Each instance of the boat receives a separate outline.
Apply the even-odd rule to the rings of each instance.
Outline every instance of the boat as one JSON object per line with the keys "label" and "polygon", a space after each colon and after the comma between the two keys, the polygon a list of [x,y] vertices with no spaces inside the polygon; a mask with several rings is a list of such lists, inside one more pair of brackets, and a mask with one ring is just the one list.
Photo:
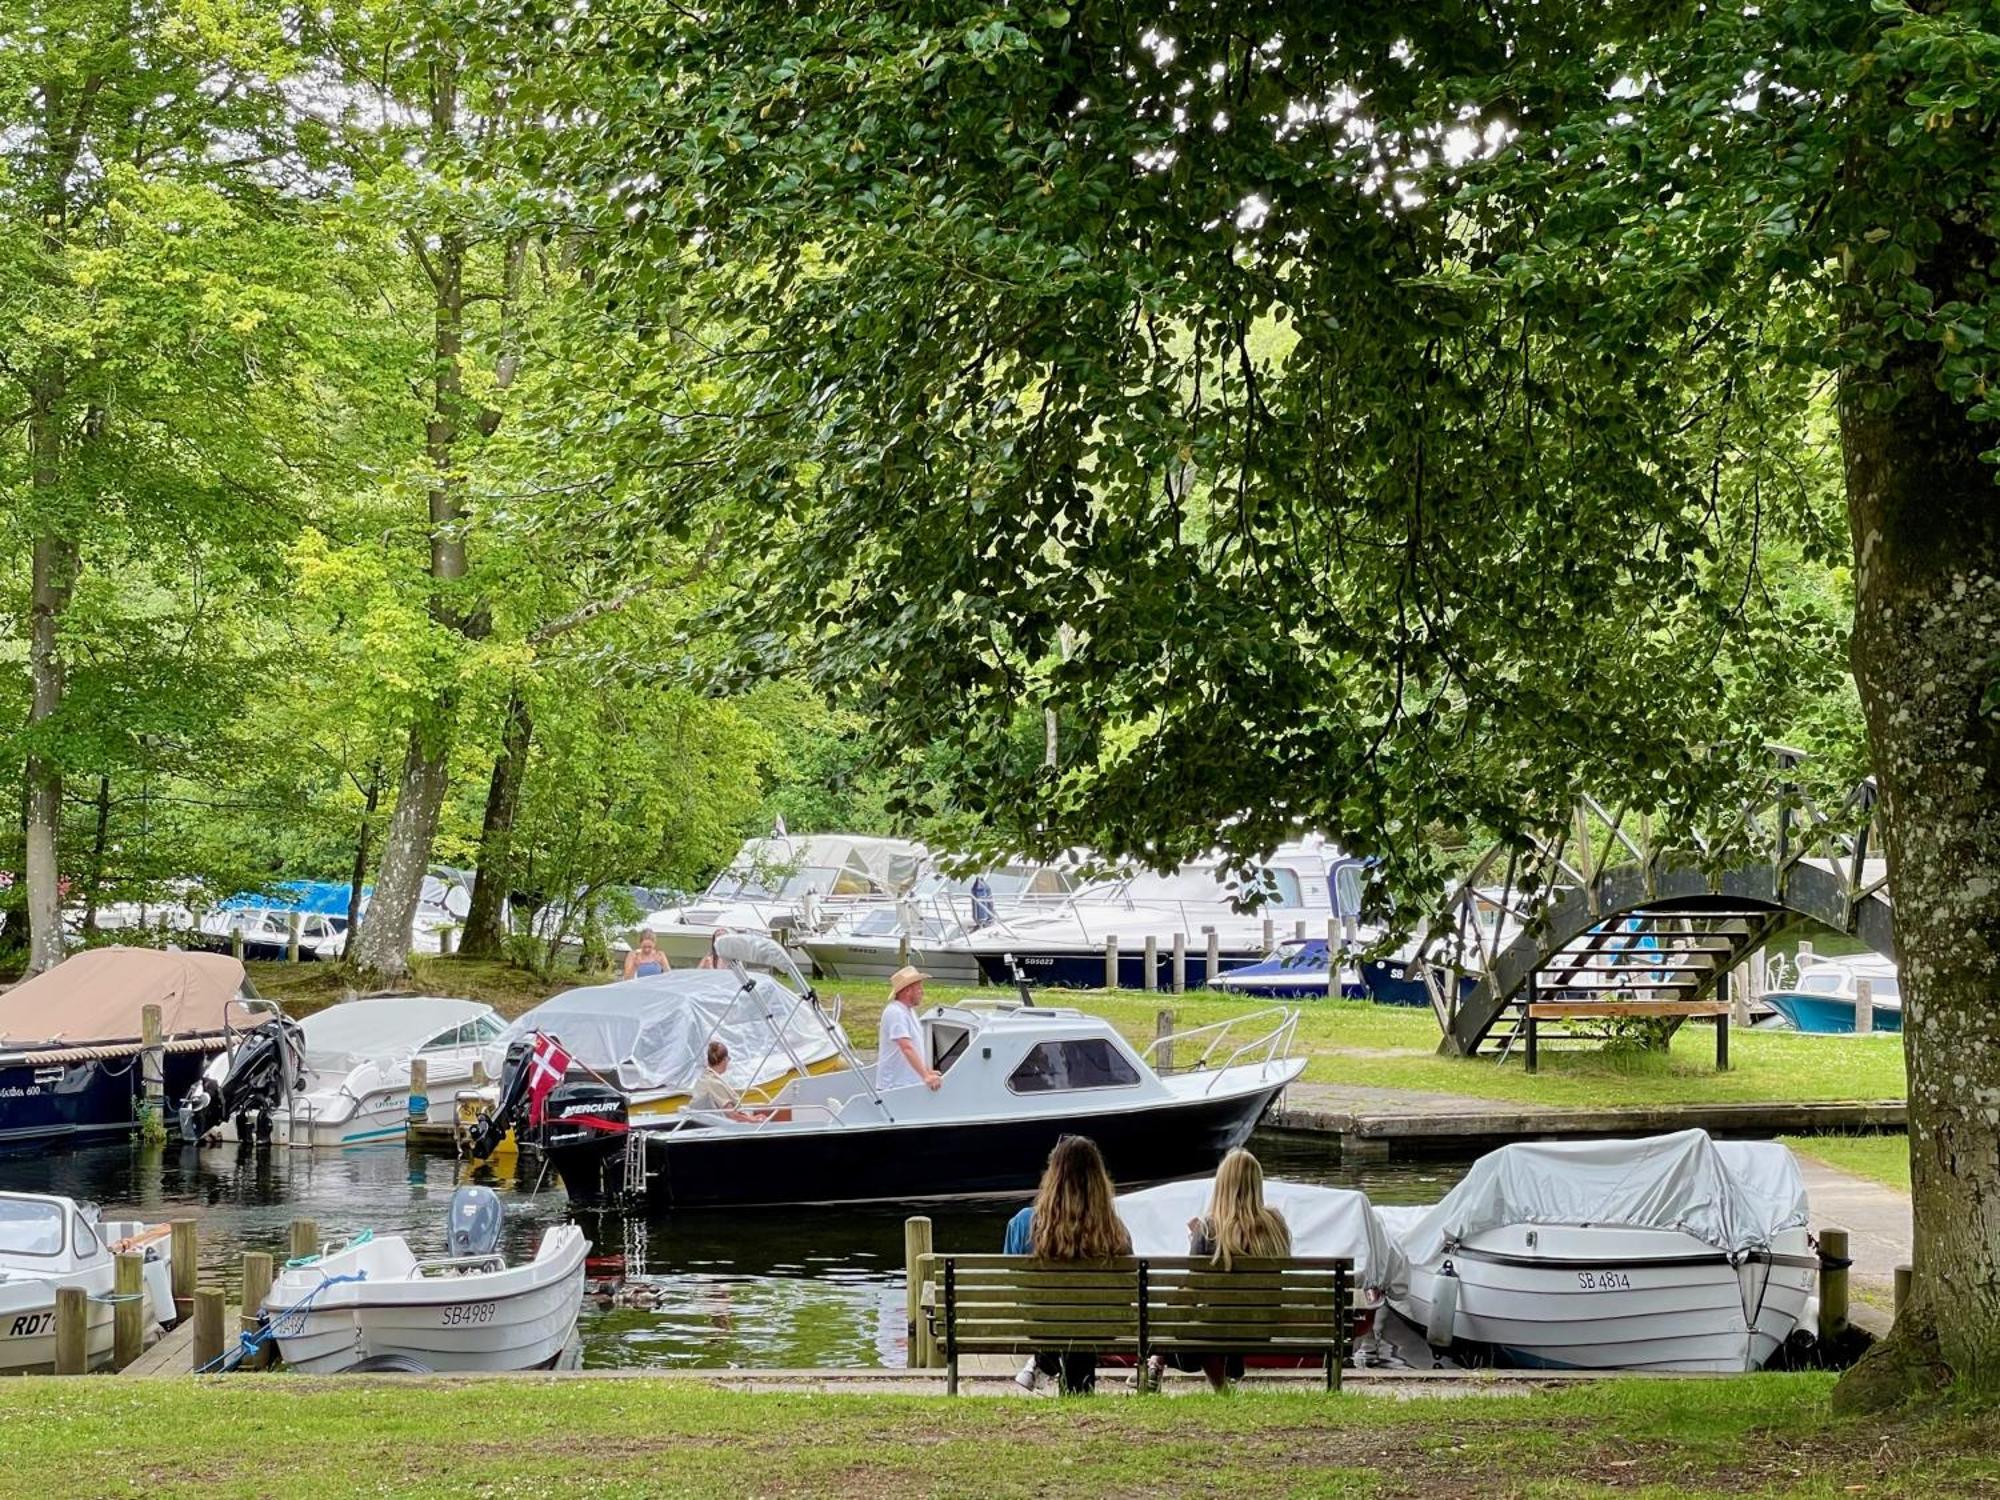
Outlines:
{"label": "boat", "polygon": [[150,1343],[175,1316],[169,1265],[163,1253],[169,1226],[101,1220],[96,1207],[56,1195],[0,1192],[0,1374],[54,1373],[56,1294],[61,1287],[81,1287],[86,1293],[85,1347],[87,1368],[96,1369],[112,1360],[114,1340],[115,1254],[126,1249],[145,1252],[143,1325]]}
{"label": "boat", "polygon": [[[716,945],[740,988],[742,1010],[781,1039],[808,1024],[819,1025],[840,1056],[835,1067],[792,1078],[763,1108],[722,1111],[684,1107],[670,1120],[628,1119],[618,1090],[587,1080],[568,1080],[549,1095],[540,1143],[574,1203],[642,1203],[651,1209],[702,1204],[758,1206],[907,1200],[1027,1192],[1035,1186],[1056,1140],[1073,1133],[1092,1137],[1117,1180],[1136,1185],[1209,1171],[1228,1150],[1242,1143],[1280,1091],[1304,1070],[1304,1059],[1290,1056],[1298,1012],[1277,1007],[1191,1029],[1138,1051],[1106,1020],[1072,1009],[1010,1001],[933,1005],[918,1018],[925,1054],[943,1079],[934,1091],[920,1084],[882,1092],[796,969],[788,1009],[768,1005],[769,992],[747,972],[753,965],[784,972],[791,960],[773,940],[732,933]],[[1177,1069],[1154,1067],[1170,1042]]]}
{"label": "boat", "polygon": [[1335,978],[1334,947],[1325,937],[1288,938],[1257,962],[1229,969],[1206,979],[1206,989],[1223,994],[1274,999],[1309,1000],[1346,997],[1359,998],[1365,993],[1360,975],[1345,964],[1340,966],[1338,983]]}
{"label": "boat", "polygon": [[[719,1039],[731,1052],[728,1082],[753,1100],[775,1092],[789,1077],[834,1065],[847,1043],[836,1016],[801,1014],[796,1008],[797,995],[764,975],[746,995],[744,981],[727,970],[675,969],[659,975],[566,991],[521,1015],[487,1050],[485,1060],[493,1086],[456,1091],[455,1114],[462,1122],[470,1118],[473,1156],[490,1156],[527,1123],[529,1062],[535,1037],[555,1038],[567,1056],[567,1077],[590,1080],[615,1092],[624,1116],[642,1118],[673,1113],[683,1105],[706,1066],[706,1044]],[[454,1097],[433,1089],[435,1101]]]}
{"label": "boat", "polygon": [[428,1089],[446,1098],[472,1083],[507,1024],[491,1007],[474,1001],[436,997],[384,997],[353,1000],[328,1007],[298,1022],[275,1017],[244,1037],[229,1054],[217,1056],[181,1105],[181,1126],[184,1139],[255,1140],[282,1146],[334,1149],[404,1141],[411,1112],[411,1061],[424,1060]]}
{"label": "boat", "polygon": [[1791,985],[1766,989],[1759,998],[1798,1031],[1816,1034],[1852,1034],[1856,1029],[1859,982],[1866,980],[1870,986],[1872,1030],[1897,1034],[1903,1028],[1899,971],[1893,962],[1872,954],[1843,957],[1813,959],[1801,964]]}
{"label": "boat", "polygon": [[1814,1290],[1819,1263],[1807,1230],[1807,1195],[1795,1159],[1778,1143],[1714,1142],[1703,1130],[1632,1140],[1511,1143],[1483,1156],[1452,1191],[1430,1208],[1376,1209],[1410,1261],[1409,1291],[1391,1304],[1440,1347],[1470,1347],[1506,1364],[1525,1367],[1740,1372],[1761,1368],[1800,1324]]}
{"label": "boat", "polygon": [[275,1008],[255,997],[241,963],[227,955],[111,946],[85,951],[0,995],[0,1144],[108,1138],[127,1134],[141,1123],[144,1010],[160,1007],[163,1099],[182,1097],[214,1056],[227,1050],[238,1033],[263,1021]]}
{"label": "boat", "polygon": [[323,1246],[317,1255],[289,1263],[271,1287],[263,1308],[266,1327],[286,1366],[303,1374],[329,1374],[361,1367],[442,1372],[531,1370],[555,1366],[573,1340],[584,1290],[584,1266],[589,1244],[580,1228],[566,1223],[544,1230],[534,1260],[511,1267],[498,1249],[502,1218],[500,1201],[490,1188],[474,1186],[457,1189],[450,1206],[447,1256],[419,1258],[403,1236],[363,1234]]}
{"label": "boat", "polygon": [[1062,865],[1015,862],[984,869],[974,876],[955,876],[929,868],[909,893],[889,903],[853,910],[823,931],[803,937],[797,943],[819,976],[839,980],[886,979],[905,964],[913,964],[941,982],[977,984],[981,977],[978,961],[958,943],[986,927],[1052,910],[1068,899],[1074,887],[1071,872]]}

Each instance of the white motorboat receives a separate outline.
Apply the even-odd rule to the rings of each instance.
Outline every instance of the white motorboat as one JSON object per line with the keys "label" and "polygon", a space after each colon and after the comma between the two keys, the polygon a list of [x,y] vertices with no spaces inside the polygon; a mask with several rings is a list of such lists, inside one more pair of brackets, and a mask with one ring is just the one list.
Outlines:
{"label": "white motorboat", "polygon": [[1714,1142],[1701,1130],[1637,1140],[1510,1144],[1484,1156],[1446,1197],[1430,1208],[1376,1210],[1399,1241],[1411,1267],[1409,1292],[1392,1303],[1436,1344],[1481,1345],[1503,1363],[1533,1367],[1742,1372],[1764,1365],[1799,1325],[1813,1293],[1818,1264],[1807,1229],[1807,1195],[1792,1153],[1777,1143]]}
{"label": "white motorboat", "polygon": [[1900,1033],[1903,1013],[1899,971],[1893,962],[1874,953],[1848,956],[1801,959],[1789,983],[1772,985],[1756,998],[1800,1032],[1815,1034],[1853,1034],[1857,1029],[1861,985],[1865,980],[1870,992],[1870,1029],[1877,1033]]}
{"label": "white motorboat", "polygon": [[851,911],[822,932],[801,938],[798,943],[820,976],[839,980],[886,979],[904,964],[913,964],[943,982],[977,984],[981,977],[977,959],[960,944],[984,928],[1054,910],[1069,898],[1073,888],[1072,873],[1061,866],[1009,863],[966,877],[928,871],[909,894],[889,903]]}
{"label": "white motorboat", "polygon": [[411,1111],[410,1082],[412,1060],[424,1060],[432,1097],[449,1098],[475,1081],[475,1073],[507,1027],[493,1008],[474,1001],[436,997],[384,997],[354,1000],[331,1006],[297,1023],[277,1019],[247,1034],[230,1054],[217,1057],[182,1106],[183,1136],[238,1141],[251,1138],[293,1147],[344,1148],[404,1141]]}
{"label": "white motorboat", "polygon": [[[1247,1137],[1274,1098],[1306,1065],[1289,1054],[1298,1012],[1276,1008],[1192,1029],[1138,1052],[1107,1020],[1072,1009],[991,1002],[935,1006],[918,1017],[923,1053],[942,1081],[881,1091],[777,942],[738,934],[717,943],[738,996],[736,1015],[762,1024],[781,1047],[795,1030],[816,1025],[838,1051],[838,1063],[815,1073],[795,1063],[791,1080],[759,1109],[682,1109],[671,1119],[628,1119],[618,1088],[574,1077],[548,1095],[541,1144],[574,1202],[642,1200],[650,1206],[891,1201],[1027,1191],[1034,1186],[1057,1139],[1084,1134],[1098,1143],[1114,1176],[1128,1183],[1161,1181],[1208,1170]],[[797,993],[745,972],[752,964],[791,974]],[[1178,1070],[1156,1070],[1155,1061],[1171,1041]]]}
{"label": "white motorboat", "polygon": [[115,1253],[143,1248],[147,1257],[143,1280],[147,1342],[158,1337],[162,1324],[174,1318],[170,1270],[164,1253],[168,1226],[101,1220],[95,1207],[61,1196],[0,1192],[0,1374],[54,1372],[56,1293],[61,1287],[78,1286],[87,1293],[85,1342],[88,1367],[95,1369],[111,1361],[114,1341]]}
{"label": "white motorboat", "polygon": [[545,1230],[533,1261],[511,1267],[497,1249],[501,1224],[500,1200],[486,1187],[466,1187],[452,1195],[448,1256],[420,1259],[402,1236],[363,1235],[324,1247],[318,1256],[288,1266],[272,1287],[263,1308],[267,1327],[287,1367],[308,1374],[331,1374],[361,1366],[445,1372],[531,1370],[555,1365],[573,1338],[584,1290],[584,1264],[589,1245],[581,1229],[566,1223]]}

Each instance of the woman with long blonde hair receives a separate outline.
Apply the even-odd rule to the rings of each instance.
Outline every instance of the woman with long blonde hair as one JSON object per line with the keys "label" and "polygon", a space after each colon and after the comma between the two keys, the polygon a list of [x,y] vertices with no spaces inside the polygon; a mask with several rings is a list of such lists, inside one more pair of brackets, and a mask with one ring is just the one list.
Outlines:
{"label": "woman with long blonde hair", "polygon": [[[1206,1215],[1189,1221],[1191,1257],[1207,1256],[1218,1269],[1228,1272],[1238,1258],[1286,1258],[1293,1252],[1289,1228],[1282,1216],[1264,1202],[1264,1176],[1260,1161],[1246,1149],[1236,1147],[1227,1154],[1217,1170]],[[1177,1369],[1200,1368],[1217,1391],[1242,1378],[1244,1367],[1241,1355],[1179,1355],[1172,1362]],[[1149,1363],[1152,1381],[1156,1386],[1168,1361],[1156,1355]]]}
{"label": "woman with long blonde hair", "polygon": [[[1051,1262],[1083,1262],[1107,1260],[1132,1254],[1131,1236],[1114,1209],[1114,1186],[1097,1145],[1086,1137],[1064,1136],[1053,1148],[1032,1205],[1018,1212],[1007,1227],[1004,1251],[1008,1254],[1026,1254]],[[1032,1391],[1037,1375],[1059,1377],[1062,1392],[1087,1395],[1095,1388],[1096,1354],[1038,1354],[1017,1376],[1017,1381]]]}

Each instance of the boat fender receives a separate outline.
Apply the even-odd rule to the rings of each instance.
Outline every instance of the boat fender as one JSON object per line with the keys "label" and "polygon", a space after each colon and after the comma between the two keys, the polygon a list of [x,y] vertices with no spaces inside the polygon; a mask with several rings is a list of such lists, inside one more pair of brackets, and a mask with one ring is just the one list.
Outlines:
{"label": "boat fender", "polygon": [[1452,1345],[1461,1283],[1450,1261],[1445,1260],[1435,1278],[1425,1332],[1427,1343],[1435,1349],[1447,1349]]}

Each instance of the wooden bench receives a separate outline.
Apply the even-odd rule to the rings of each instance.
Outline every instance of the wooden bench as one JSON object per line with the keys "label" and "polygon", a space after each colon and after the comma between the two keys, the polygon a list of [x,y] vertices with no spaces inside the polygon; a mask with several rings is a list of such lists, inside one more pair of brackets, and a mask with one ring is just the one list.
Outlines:
{"label": "wooden bench", "polygon": [[1205,1257],[1131,1257],[1092,1264],[1042,1262],[1022,1256],[938,1254],[925,1257],[925,1308],[947,1372],[947,1393],[957,1395],[959,1361],[963,1356],[1085,1353],[1132,1356],[1142,1369],[1151,1354],[1297,1355],[1321,1361],[1327,1390],[1338,1390],[1354,1311],[1352,1260],[1345,1258],[1239,1259],[1225,1272]]}
{"label": "wooden bench", "polygon": [[1538,1068],[1538,1022],[1545,1020],[1562,1021],[1596,1019],[1712,1019],[1715,1027],[1717,1072],[1729,1070],[1729,1031],[1731,1003],[1724,1001],[1534,1001],[1523,1005],[1525,1032],[1525,1070],[1532,1075]]}

